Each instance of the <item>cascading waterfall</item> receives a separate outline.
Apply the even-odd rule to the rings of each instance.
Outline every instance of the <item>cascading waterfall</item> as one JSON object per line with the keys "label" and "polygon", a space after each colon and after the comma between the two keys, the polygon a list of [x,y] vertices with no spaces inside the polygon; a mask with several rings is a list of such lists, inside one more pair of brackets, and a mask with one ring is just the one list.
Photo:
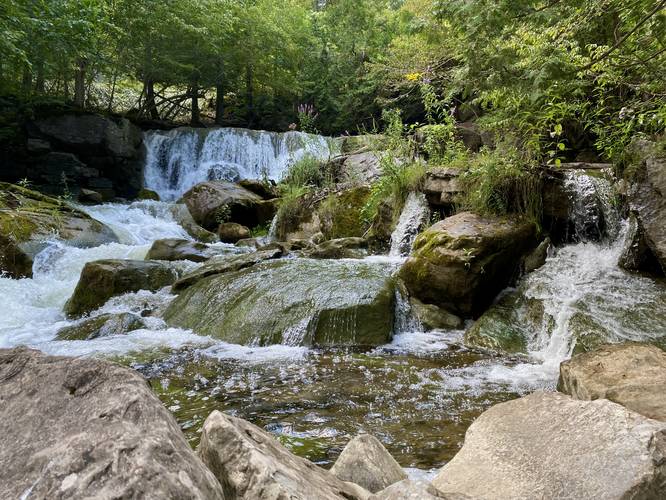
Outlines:
{"label": "cascading waterfall", "polygon": [[338,142],[330,138],[295,131],[283,133],[277,133],[234,128],[218,128],[204,129],[180,128],[169,131],[150,131],[145,134],[146,160],[144,175],[145,187],[157,192],[163,200],[173,200],[198,183],[209,180],[221,180],[236,181],[247,178],[258,179],[266,178],[277,181],[282,178],[291,164],[306,156],[311,156],[324,161],[339,152]]}
{"label": "cascading waterfall", "polygon": [[419,232],[428,221],[430,213],[427,201],[424,194],[415,192],[410,192],[408,196],[396,227],[391,236],[391,241],[389,255],[393,257],[405,256],[409,254],[414,241]]}

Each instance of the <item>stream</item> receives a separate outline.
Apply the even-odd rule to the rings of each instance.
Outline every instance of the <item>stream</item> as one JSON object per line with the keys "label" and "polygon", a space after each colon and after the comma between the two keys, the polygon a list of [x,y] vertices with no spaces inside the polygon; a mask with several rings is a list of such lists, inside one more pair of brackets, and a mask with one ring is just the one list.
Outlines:
{"label": "stream", "polygon": [[[401,465],[417,475],[442,466],[460,449],[469,424],[488,407],[539,389],[554,390],[560,362],[571,356],[576,344],[574,320],[599,326],[595,333],[610,341],[635,340],[659,342],[666,332],[666,286],[663,282],[621,270],[617,265],[626,230],[623,222],[606,207],[606,220],[613,220],[601,241],[581,241],[552,250],[544,266],[525,277],[517,287],[518,292],[543,304],[542,328],[526,328],[528,354],[503,357],[464,346],[463,331],[423,332],[398,300],[393,341],[366,353],[348,349],[314,349],[299,345],[247,346],[229,344],[182,329],[169,327],[158,317],[147,318],[147,328],[124,335],[81,341],[56,341],[56,331],[75,322],[66,319],[61,309],[73,291],[85,262],[106,258],[143,259],[153,241],[163,238],[192,239],[172,218],[168,202],[142,201],[129,204],[110,203],[80,208],[112,228],[121,242],[81,250],[53,240],[35,259],[33,278],[16,280],[0,277],[0,294],[5,301],[0,322],[0,348],[27,345],[50,354],[73,356],[101,356],[119,361],[143,373],[164,403],[176,417],[192,445],[197,445],[201,423],[214,408],[246,419],[272,432],[295,453],[327,467],[333,462],[349,439],[363,429],[378,436]],[[220,129],[205,136],[195,131],[147,134],[146,185],[170,201],[196,183],[211,178],[235,179],[263,174],[279,180],[291,160],[309,150],[323,156],[331,155],[332,147],[325,139],[303,144],[300,136],[275,137]],[[163,307],[175,298],[167,288],[154,293],[143,291],[114,298],[92,315]],[[384,262],[388,275],[396,270],[412,243],[413,223],[423,224],[420,201],[414,197],[390,258],[368,257],[374,262]],[[221,252],[234,253],[240,251],[231,245],[215,244]],[[188,271],[200,265],[184,261],[172,264]],[[573,187],[582,189],[588,180],[572,176]],[[284,284],[275,284],[276,295]],[[515,321],[523,321],[519,310]]]}

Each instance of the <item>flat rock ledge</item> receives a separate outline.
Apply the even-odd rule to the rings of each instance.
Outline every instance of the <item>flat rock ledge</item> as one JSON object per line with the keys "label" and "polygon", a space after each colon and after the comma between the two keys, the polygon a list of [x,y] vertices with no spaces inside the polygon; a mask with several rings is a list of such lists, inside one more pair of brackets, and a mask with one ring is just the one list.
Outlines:
{"label": "flat rock ledge", "polygon": [[52,499],[109,498],[124,499],[145,498],[213,500],[225,498],[220,484],[193,452],[174,418],[153,393],[143,377],[134,371],[105,361],[47,356],[33,350],[19,348],[0,350],[0,405],[2,417],[0,421],[0,498]]}
{"label": "flat rock ledge", "polygon": [[558,393],[537,392],[528,396],[494,406],[482,414],[468,429],[463,448],[440,472],[433,481],[433,486],[444,493],[462,493],[477,499],[584,499],[588,500],[637,499],[663,499],[666,491],[666,423],[646,418],[608,400],[580,401]]}
{"label": "flat rock ledge", "polygon": [[605,345],[593,351],[577,355],[561,364],[558,390],[580,400],[608,399],[649,418],[666,421],[666,352],[653,345],[633,343]]}

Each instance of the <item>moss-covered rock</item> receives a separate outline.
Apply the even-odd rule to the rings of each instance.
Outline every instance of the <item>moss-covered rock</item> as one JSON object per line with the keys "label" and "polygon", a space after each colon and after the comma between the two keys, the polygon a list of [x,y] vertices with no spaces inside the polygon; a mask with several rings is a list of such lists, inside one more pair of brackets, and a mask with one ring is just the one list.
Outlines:
{"label": "moss-covered rock", "polygon": [[185,290],[170,305],[165,314],[165,319],[169,325],[191,329],[200,335],[209,335],[228,342],[249,345],[264,345],[277,344],[326,346],[339,345],[372,346],[383,344],[390,340],[392,334],[395,288],[390,269],[381,264],[358,261],[325,261],[305,259],[292,259],[260,263],[252,268],[204,278]]}
{"label": "moss-covered rock", "polygon": [[425,304],[415,298],[410,298],[410,304],[412,313],[423,327],[427,330],[432,330],[437,329],[444,330],[457,329],[462,327],[463,323],[462,319],[435,305],[431,304]]}
{"label": "moss-covered rock", "polygon": [[149,200],[160,201],[160,197],[158,193],[152,190],[146,188],[142,188],[137,195],[137,199],[142,200]]}
{"label": "moss-covered rock", "polygon": [[130,313],[121,313],[117,314],[104,314],[94,317],[86,319],[74,325],[60,329],[57,333],[57,340],[88,340],[115,335],[125,334],[138,329],[145,328],[146,324],[140,316]]}
{"label": "moss-covered rock", "polygon": [[341,238],[325,241],[313,247],[302,251],[302,255],[306,257],[318,259],[340,259],[344,258],[359,259],[367,256],[367,241],[359,237],[351,237],[347,238]]}
{"label": "moss-covered rock", "polygon": [[361,212],[367,201],[370,194],[370,188],[366,186],[360,186],[332,194],[321,203],[317,210],[321,223],[321,229],[326,239],[333,239],[351,237],[362,237],[367,230],[367,226],[362,222]]}
{"label": "moss-covered rock", "polygon": [[70,317],[77,317],[101,307],[105,303],[112,297],[141,290],[155,291],[163,287],[173,284],[178,277],[178,272],[165,263],[157,261],[127,260],[108,259],[89,262],[84,266],[78,283],[72,296],[65,305],[65,313]]}
{"label": "moss-covered rock", "polygon": [[533,223],[515,217],[509,218],[482,217],[473,213],[463,212],[440,221],[418,236],[414,243],[412,255],[403,266],[399,273],[411,295],[425,303],[435,304],[463,317],[478,316],[491,304],[496,295],[517,277],[523,256],[536,246],[536,229]]}
{"label": "moss-covered rock", "polygon": [[36,254],[44,248],[47,241],[55,236],[66,241],[72,245],[82,247],[91,247],[119,240],[110,228],[63,201],[20,186],[0,182],[0,269],[12,277],[30,277],[32,273],[32,260]]}

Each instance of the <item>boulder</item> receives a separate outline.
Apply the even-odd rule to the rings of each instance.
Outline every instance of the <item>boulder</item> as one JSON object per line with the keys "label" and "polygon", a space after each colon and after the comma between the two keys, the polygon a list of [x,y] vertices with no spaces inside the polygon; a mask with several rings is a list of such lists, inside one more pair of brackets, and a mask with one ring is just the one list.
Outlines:
{"label": "boulder", "polygon": [[546,237],[534,250],[525,257],[523,265],[523,269],[524,273],[529,273],[534,271],[543,266],[547,259],[549,250],[551,246],[551,241],[549,237]]}
{"label": "boulder", "polygon": [[466,495],[451,493],[446,494],[439,491],[426,481],[413,481],[408,479],[404,479],[371,496],[368,500],[474,500]]}
{"label": "boulder", "polygon": [[369,493],[358,486],[341,481],[329,472],[302,458],[294,456],[279,443],[274,437],[258,427],[238,418],[226,415],[218,411],[213,411],[208,417],[203,425],[201,439],[197,452],[202,461],[206,464],[223,486],[227,498],[242,500],[280,500],[284,499],[303,500],[359,500],[368,498]]}
{"label": "boulder", "polygon": [[456,199],[462,191],[461,184],[459,178],[461,171],[455,168],[436,168],[427,170],[422,189],[428,201],[431,205],[451,209],[455,206]]}
{"label": "boulder", "polygon": [[96,191],[88,189],[82,188],[79,192],[78,198],[79,202],[83,203],[94,204],[101,204],[104,200],[102,194]]}
{"label": "boulder", "polygon": [[246,269],[214,275],[200,280],[182,292],[169,306],[164,315],[168,325],[191,329],[198,334],[211,336],[227,342],[246,345],[265,345],[278,344],[324,346],[378,346],[390,341],[393,328],[395,286],[391,274],[393,270],[382,263],[347,260],[284,259],[277,261],[267,261]]}
{"label": "boulder", "polygon": [[88,340],[116,335],[120,335],[147,327],[142,317],[132,313],[124,313],[112,314],[108,313],[86,319],[74,325],[63,328],[58,331],[56,337],[59,340]]}
{"label": "boulder", "polygon": [[204,262],[217,254],[205,244],[183,239],[162,239],[154,241],[146,256],[146,260],[162,260],[167,261],[188,260],[196,262]]}
{"label": "boulder", "polygon": [[439,471],[432,485],[444,493],[462,493],[477,499],[520,498],[625,499],[629,498],[662,499],[666,477],[666,423],[646,418],[607,400],[579,401],[558,393],[537,392],[528,396],[494,406],[482,414],[467,430],[463,449]]}
{"label": "boulder", "polygon": [[174,418],[150,389],[144,378],[135,371],[101,360],[46,356],[36,351],[20,348],[11,350],[0,350],[0,401],[3,417],[0,421],[0,466],[2,473],[0,484],[0,498],[58,499],[91,498],[174,498],[205,500],[224,499],[224,494],[218,481],[192,451]]}
{"label": "boulder", "polygon": [[341,480],[354,483],[373,493],[376,493],[399,481],[407,479],[406,473],[385,448],[377,438],[368,434],[361,434],[350,441],[340,455],[331,469],[331,473]]}
{"label": "boulder", "polygon": [[423,327],[427,330],[432,330],[436,329],[443,330],[460,329],[463,325],[463,320],[459,317],[433,304],[426,304],[413,297],[409,300],[412,313]]}
{"label": "boulder", "polygon": [[182,199],[195,221],[207,230],[216,230],[220,223],[228,221],[236,222],[251,227],[267,222],[258,219],[256,207],[259,202],[263,201],[261,197],[239,185],[223,181],[208,181],[196,185],[184,194]]}
{"label": "boulder", "polygon": [[619,258],[618,265],[625,270],[634,271],[641,271],[653,274],[663,274],[663,269],[650,248],[647,242],[644,230],[636,214],[632,212],[629,217],[628,228],[622,253]]}
{"label": "boulder", "polygon": [[117,236],[110,228],[60,199],[53,198],[20,186],[0,182],[1,195],[0,200],[0,269],[12,277],[19,278],[32,276],[32,261],[35,255],[45,248],[48,241],[55,237],[67,241],[71,246],[90,247],[118,241]]}
{"label": "boulder", "polygon": [[630,208],[636,215],[642,229],[645,243],[660,265],[662,273],[666,273],[666,225],[664,221],[666,217],[666,154],[659,152],[656,145],[645,140],[637,140],[632,144],[632,149],[636,158],[635,163],[632,167],[631,184],[628,190],[628,196]]}
{"label": "boulder", "polygon": [[366,184],[375,182],[381,175],[381,153],[369,151],[346,155],[339,159],[339,165],[337,168],[337,175],[339,182],[350,185]]}
{"label": "boulder", "polygon": [[311,248],[302,251],[303,256],[318,259],[340,259],[344,258],[359,259],[367,256],[367,241],[359,237],[350,237],[348,238],[341,238],[325,241]]}
{"label": "boulder", "polygon": [[242,187],[256,194],[265,200],[277,198],[278,194],[276,186],[273,181],[265,180],[267,181],[256,179],[242,179],[237,183]]}
{"label": "boulder", "polygon": [[534,224],[517,218],[504,218],[484,217],[468,212],[462,212],[437,223],[419,235],[414,242],[412,255],[405,263],[399,272],[410,294],[423,302],[437,305],[456,315],[464,317],[477,316],[490,305],[497,294],[516,278],[520,270],[522,257],[536,247],[535,229]]}
{"label": "boulder", "polygon": [[140,200],[149,200],[160,201],[160,197],[158,193],[152,190],[146,188],[142,188],[138,193],[137,195],[137,199]]}
{"label": "boulder", "polygon": [[284,255],[284,251],[280,248],[272,248],[244,254],[229,256],[220,256],[210,259],[206,264],[183,276],[174,283],[172,290],[177,293],[193,285],[203,279],[212,276],[236,271],[247,268],[266,260],[278,258]]}
{"label": "boulder", "polygon": [[147,290],[154,291],[174,283],[178,277],[178,273],[171,267],[163,262],[155,261],[110,259],[87,262],[82,271],[77,285],[72,295],[65,305],[64,310],[69,317],[77,317],[92,311],[102,306],[112,297],[141,290]]}
{"label": "boulder", "polygon": [[247,227],[237,223],[227,222],[219,224],[217,231],[217,234],[221,241],[227,243],[235,243],[240,240],[249,238],[251,235],[250,231]]}
{"label": "boulder", "polygon": [[174,219],[190,236],[199,241],[206,243],[211,243],[219,241],[219,239],[216,234],[205,229],[195,222],[190,213],[186,205],[182,203],[177,203],[170,206],[170,211]]}
{"label": "boulder", "polygon": [[560,365],[560,377],[558,383],[558,390],[580,400],[608,399],[649,418],[666,421],[666,352],[653,345],[627,343],[619,344],[605,345],[593,351],[577,355]]}

